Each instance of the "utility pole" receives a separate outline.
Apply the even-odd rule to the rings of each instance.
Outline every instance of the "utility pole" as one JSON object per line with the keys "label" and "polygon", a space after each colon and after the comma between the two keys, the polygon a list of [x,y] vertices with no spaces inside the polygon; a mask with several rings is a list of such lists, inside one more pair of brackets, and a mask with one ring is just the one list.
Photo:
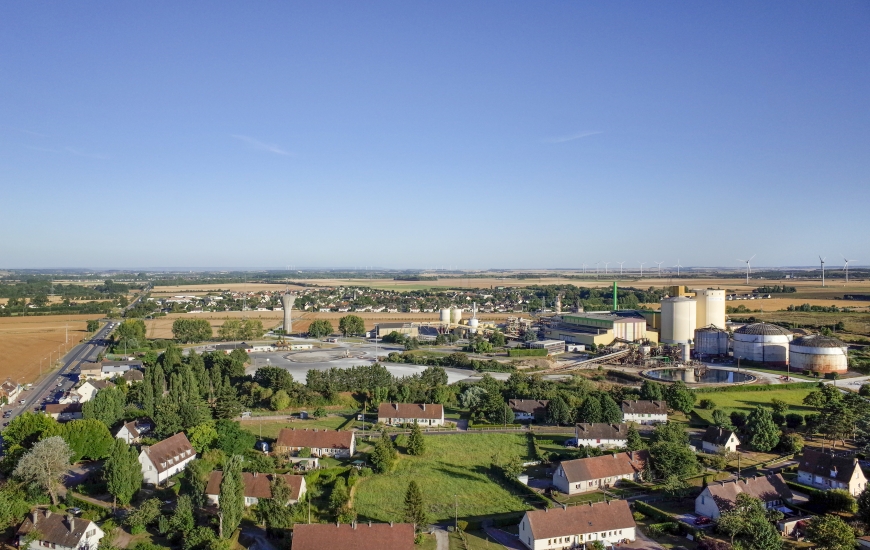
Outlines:
{"label": "utility pole", "polygon": [[455,506],[455,523],[454,527],[455,531],[458,531],[458,498],[456,494],[454,494]]}

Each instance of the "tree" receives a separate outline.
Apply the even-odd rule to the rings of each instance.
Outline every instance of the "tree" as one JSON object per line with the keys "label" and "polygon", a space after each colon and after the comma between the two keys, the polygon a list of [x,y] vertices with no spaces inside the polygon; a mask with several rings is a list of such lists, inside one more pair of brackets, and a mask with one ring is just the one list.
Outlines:
{"label": "tree", "polygon": [[355,335],[361,335],[365,333],[365,324],[363,319],[356,315],[347,315],[339,319],[339,330],[344,336]]}
{"label": "tree", "polygon": [[806,538],[818,546],[816,547],[823,550],[852,550],[856,544],[854,532],[850,526],[838,516],[827,514],[814,517],[807,522],[806,533]]}
{"label": "tree", "polygon": [[219,536],[224,539],[230,538],[240,523],[244,512],[244,487],[241,474],[243,458],[241,455],[231,455],[225,462],[222,479],[219,489],[218,505],[220,510],[219,515]]}
{"label": "tree", "polygon": [[680,499],[684,497],[689,487],[688,483],[678,476],[676,475],[670,475],[666,477],[663,487],[665,493],[672,497]]}
{"label": "tree", "polygon": [[143,476],[136,449],[128,445],[124,440],[115,438],[110,456],[104,464],[103,477],[106,482],[108,491],[121,505],[126,506],[142,486]]}
{"label": "tree", "polygon": [[857,499],[857,517],[866,525],[870,525],[870,488],[865,487],[865,488],[860,494]]}
{"label": "tree", "polygon": [[59,433],[68,444],[73,452],[72,462],[77,462],[84,458],[96,460],[108,457],[112,449],[115,440],[105,424],[95,419],[80,419],[61,425]]}
{"label": "tree", "polygon": [[330,321],[326,319],[316,319],[309,325],[308,332],[309,336],[313,338],[323,338],[333,333],[334,329]]}
{"label": "tree", "polygon": [[642,384],[640,390],[640,397],[644,400],[654,400],[656,401],[664,399],[664,385],[662,384],[653,382],[649,380],[645,380]]}
{"label": "tree", "polygon": [[283,476],[273,476],[271,484],[271,498],[267,499],[260,499],[257,505],[258,518],[267,528],[276,529],[289,529],[293,524],[293,508],[287,505],[292,496],[291,490]]}
{"label": "tree", "polygon": [[580,407],[577,412],[576,419],[577,422],[586,423],[594,423],[602,421],[601,401],[593,395],[588,395]]}
{"label": "tree", "polygon": [[633,423],[629,425],[627,437],[627,443],[626,448],[631,451],[635,451],[640,450],[645,448],[645,445],[636,427]]}
{"label": "tree", "polygon": [[212,423],[204,423],[190,428],[185,432],[192,446],[199,455],[210,449],[214,446],[218,438],[218,433]]}
{"label": "tree", "polygon": [[505,335],[499,331],[494,331],[490,336],[490,342],[493,347],[504,347],[506,343]]}
{"label": "tree", "polygon": [[721,514],[717,522],[717,529],[730,537],[732,546],[736,536],[745,537],[743,547],[752,550],[779,550],[781,546],[781,539],[772,522],[782,518],[782,513],[774,510],[768,511],[762,501],[744,492],[737,495],[735,505]]}
{"label": "tree", "polygon": [[500,424],[505,425],[514,423],[515,419],[515,414],[509,405],[502,402],[500,406],[495,409],[495,411],[490,414],[490,421],[495,424]]}
{"label": "tree", "polygon": [[277,391],[270,399],[270,408],[277,411],[279,410],[283,410],[289,407],[291,403],[290,397],[288,396],[287,392],[282,389]]}
{"label": "tree", "polygon": [[611,396],[607,393],[603,392],[599,394],[599,399],[601,406],[601,422],[614,423],[619,423],[622,421],[623,415],[621,408]]}
{"label": "tree", "polygon": [[670,422],[657,424],[653,431],[651,439],[653,443],[666,442],[674,443],[686,446],[690,443],[688,434],[681,424]]}
{"label": "tree", "polygon": [[127,319],[119,324],[115,330],[113,336],[116,343],[126,344],[126,347],[136,349],[140,344],[146,340],[146,327],[144,322],[140,319]]}
{"label": "tree", "polygon": [[420,531],[428,524],[428,520],[425,508],[422,492],[416,480],[411,480],[405,495],[405,520],[410,523],[414,524],[416,530]]}
{"label": "tree", "polygon": [[785,401],[780,399],[775,398],[770,401],[773,412],[785,415],[789,408],[789,404]]}
{"label": "tree", "polygon": [[670,408],[688,414],[692,411],[697,396],[681,381],[677,381],[668,387],[665,393],[665,397]]}
{"label": "tree", "polygon": [[100,322],[97,320],[88,320],[87,322],[86,331],[90,333],[91,332],[95,332],[98,330],[100,326]]}
{"label": "tree", "polygon": [[216,446],[224,452],[226,456],[237,455],[242,455],[248,450],[253,448],[256,443],[256,436],[247,430],[243,430],[238,422],[227,420],[218,420],[215,424],[215,428],[217,435]]}
{"label": "tree", "polygon": [[370,456],[370,459],[376,472],[380,473],[384,473],[390,470],[395,460],[396,455],[396,451],[390,438],[386,431],[382,429],[381,434]]}
{"label": "tree", "polygon": [[417,456],[421,455],[425,453],[425,440],[422,434],[422,432],[417,422],[415,421],[412,428],[408,443],[407,450],[409,454]]}
{"label": "tree", "polygon": [[31,450],[22,457],[13,473],[14,476],[26,482],[35,484],[47,492],[51,498],[52,504],[57,505],[57,488],[62,478],[70,468],[70,459],[74,453],[61,436],[52,436],[36,443]]}
{"label": "tree", "polygon": [[19,522],[21,517],[30,511],[30,504],[27,500],[24,492],[12,484],[5,484],[0,490],[0,529],[4,530]]}
{"label": "tree", "polygon": [[729,414],[732,425],[736,428],[739,429],[745,426],[747,421],[747,414],[742,411],[734,411]]}
{"label": "tree", "polygon": [[758,405],[749,415],[747,421],[747,431],[751,434],[749,442],[753,449],[759,452],[768,452],[778,445],[780,437],[780,431],[774,422],[772,416],[770,409]]}
{"label": "tree", "polygon": [[338,515],[341,510],[348,502],[350,497],[346,482],[344,477],[339,476],[334,481],[329,501],[329,507],[333,514]]}
{"label": "tree", "polygon": [[109,387],[99,391],[92,399],[84,403],[82,407],[82,415],[84,419],[94,419],[99,421],[109,427],[114,426],[117,422],[123,418],[126,401],[126,397],[122,390],[116,387]]}
{"label": "tree", "polygon": [[790,433],[780,438],[781,449],[787,453],[793,453],[795,454],[800,453],[803,448],[805,443],[803,438],[800,434],[794,433]]}
{"label": "tree", "polygon": [[204,319],[191,319],[182,318],[174,320],[172,327],[173,337],[180,342],[185,343],[201,342],[212,339],[212,329],[208,320]]}
{"label": "tree", "polygon": [[45,433],[56,433],[55,430],[60,426],[55,419],[45,414],[38,414],[27,411],[11,420],[3,432],[4,448],[9,449],[10,447],[19,446],[29,450],[41,437]]}
{"label": "tree", "polygon": [[571,422],[571,416],[569,407],[559,395],[550,400],[546,408],[546,422],[549,424],[561,425],[562,424],[567,424]]}
{"label": "tree", "polygon": [[195,526],[195,522],[192,498],[188,495],[180,495],[177,500],[176,507],[170,520],[170,529],[183,535],[186,535],[192,531]]}
{"label": "tree", "polygon": [[487,390],[481,386],[477,385],[472,385],[460,394],[459,397],[460,406],[471,411],[477,410],[482,402],[484,402],[487,395]]}
{"label": "tree", "polygon": [[734,428],[731,423],[730,416],[726,412],[720,409],[715,409],[712,414],[713,424],[718,427],[731,430]]}
{"label": "tree", "polygon": [[664,479],[671,475],[676,475],[681,478],[690,477],[698,472],[699,467],[695,453],[685,444],[664,441],[653,444],[650,448],[650,457],[652,468],[657,477]]}
{"label": "tree", "polygon": [[125,522],[130,528],[132,534],[137,534],[141,533],[160,516],[161,502],[158,498],[152,498],[145,501],[134,511],[127,515]]}

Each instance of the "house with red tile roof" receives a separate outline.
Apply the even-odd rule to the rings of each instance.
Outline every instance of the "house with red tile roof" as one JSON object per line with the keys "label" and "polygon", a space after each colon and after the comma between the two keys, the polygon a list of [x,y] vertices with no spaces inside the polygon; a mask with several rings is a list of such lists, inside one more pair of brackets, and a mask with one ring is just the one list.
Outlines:
{"label": "house with red tile roof", "polygon": [[[282,478],[290,490],[290,498],[286,505],[294,504],[299,501],[306,492],[306,485],[304,476],[287,474],[275,474],[242,472],[242,479],[244,487],[245,507],[258,504],[259,499],[272,499],[272,484],[278,478]],[[223,471],[212,471],[209,477],[205,492],[208,500],[211,504],[218,505],[220,486],[223,479]]]}
{"label": "house with red tile roof", "polygon": [[413,524],[405,523],[367,523],[348,524],[296,524],[293,529],[292,542],[292,550],[320,550],[333,548],[338,549],[367,550],[414,550],[415,529]]}
{"label": "house with red tile roof", "polygon": [[577,548],[596,541],[608,546],[635,540],[636,525],[627,501],[621,500],[532,511],[526,512],[519,525],[519,540],[531,550],[552,550],[568,548]]}
{"label": "house with red tile roof", "polygon": [[442,405],[438,404],[389,403],[380,403],[378,410],[378,423],[382,423],[388,425],[395,425],[412,424],[416,422],[421,426],[440,426],[444,424],[444,410]]}
{"label": "house with red tile roof", "polygon": [[639,481],[649,458],[649,453],[645,450],[640,450],[565,461],[561,462],[553,474],[552,483],[561,493],[571,495],[603,489],[613,486],[620,480]]}

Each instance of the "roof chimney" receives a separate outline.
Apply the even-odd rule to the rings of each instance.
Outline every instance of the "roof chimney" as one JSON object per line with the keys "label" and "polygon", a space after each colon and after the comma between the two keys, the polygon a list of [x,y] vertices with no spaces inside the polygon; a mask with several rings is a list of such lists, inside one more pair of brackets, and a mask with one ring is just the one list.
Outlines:
{"label": "roof chimney", "polygon": [[47,509],[45,509],[44,513],[46,518],[49,518],[51,515],[51,510]]}
{"label": "roof chimney", "polygon": [[424,402],[422,405],[422,409],[424,412],[426,408],[426,404]]}
{"label": "roof chimney", "polygon": [[66,519],[69,527],[69,531],[74,534],[74,516],[71,514],[67,514]]}

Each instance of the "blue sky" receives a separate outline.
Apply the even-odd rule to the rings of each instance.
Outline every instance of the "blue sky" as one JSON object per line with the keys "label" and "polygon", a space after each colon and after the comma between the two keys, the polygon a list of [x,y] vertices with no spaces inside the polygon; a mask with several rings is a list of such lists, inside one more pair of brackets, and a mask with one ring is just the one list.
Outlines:
{"label": "blue sky", "polygon": [[734,259],[756,254],[755,266],[810,265],[817,255],[850,256],[870,265],[870,5],[866,2],[206,2],[33,2],[0,4],[0,267],[209,267],[354,266],[491,268],[573,267],[602,260],[622,260],[740,267]]}

